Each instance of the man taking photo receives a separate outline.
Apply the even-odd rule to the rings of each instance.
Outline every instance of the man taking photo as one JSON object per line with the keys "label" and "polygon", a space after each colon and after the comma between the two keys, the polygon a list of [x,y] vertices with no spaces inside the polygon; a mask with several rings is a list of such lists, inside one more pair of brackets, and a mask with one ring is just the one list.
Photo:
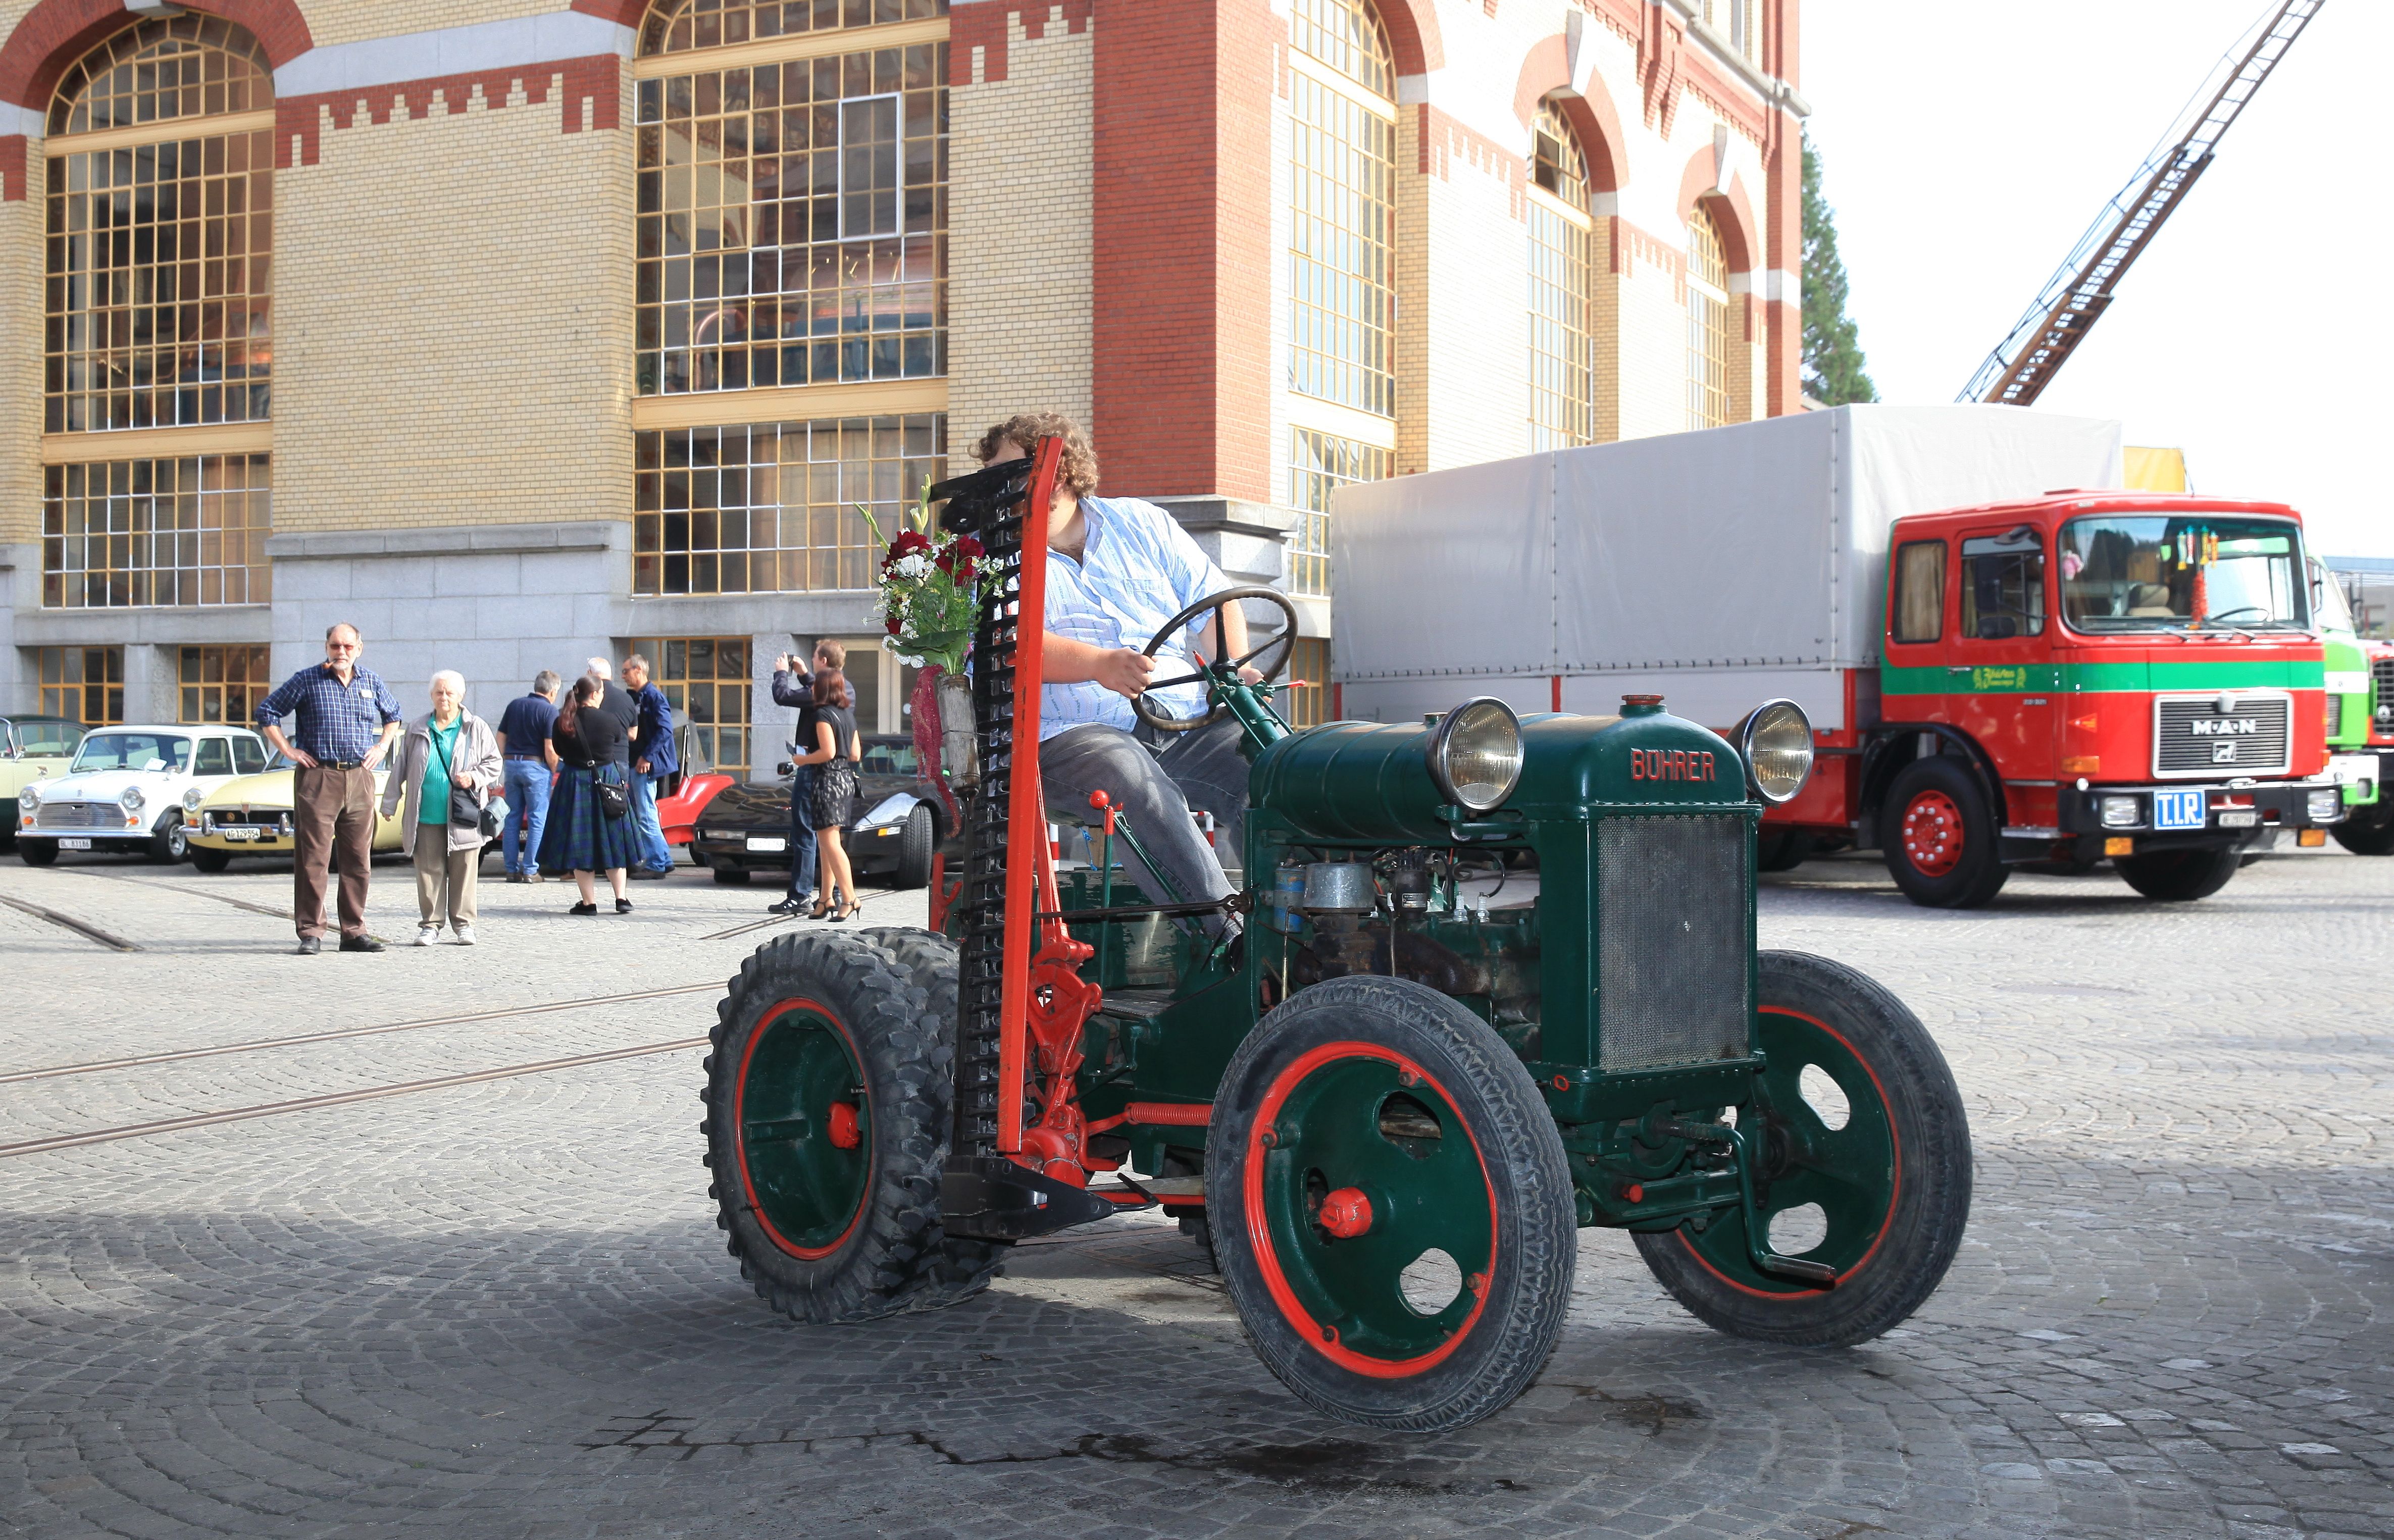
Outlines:
{"label": "man taking photo", "polygon": [[[298,671],[256,705],[254,717],[268,743],[295,763],[295,911],[300,955],[320,954],[328,864],[338,862],[339,951],[378,954],[384,946],[366,933],[365,907],[374,827],[374,772],[402,729],[397,697],[377,676],[359,665],[362,638],[355,626],[340,622],[326,632],[324,662]],[[282,722],[292,717],[295,734],[286,737]]]}

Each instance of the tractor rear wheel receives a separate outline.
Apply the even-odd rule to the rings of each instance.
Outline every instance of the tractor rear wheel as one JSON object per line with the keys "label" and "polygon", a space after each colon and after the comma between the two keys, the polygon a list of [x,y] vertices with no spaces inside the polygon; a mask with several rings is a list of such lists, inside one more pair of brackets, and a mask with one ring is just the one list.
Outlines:
{"label": "tractor rear wheel", "polygon": [[2345,821],[2332,827],[2331,832],[2335,841],[2348,851],[2359,855],[2380,856],[2394,854],[2394,791],[2381,789],[2377,803],[2348,808]]}
{"label": "tractor rear wheel", "polygon": [[1519,1060],[1494,1031],[1455,1001],[1407,980],[1349,976],[1304,990],[1268,1014],[1235,1052],[1218,1090],[1207,1154],[1207,1219],[1220,1271],[1256,1349],[1274,1374],[1304,1401],[1341,1420],[1414,1431],[1449,1431],[1487,1417],[1513,1401],[1544,1367],[1561,1331],[1578,1250],[1572,1190],[1557,1125]]}
{"label": "tractor rear wheel", "polygon": [[1979,778],[1962,760],[1948,756],[1916,759],[1896,775],[1882,807],[1879,838],[1886,863],[1898,887],[1917,905],[1946,908],[1975,908],[1988,903],[2005,884],[2009,871],[1999,858],[1997,821]]}
{"label": "tractor rear wheel", "polygon": [[869,1320],[906,1309],[937,1275],[945,1238],[939,1223],[939,1189],[947,1143],[952,1080],[942,1027],[920,984],[892,953],[859,935],[815,931],[783,935],[750,954],[718,1008],[703,1123],[719,1229],[761,1297],[793,1318],[818,1324]]}
{"label": "tractor rear wheel", "polygon": [[1733,1207],[1668,1231],[1636,1234],[1638,1249],[1658,1280],[1688,1310],[1721,1331],[1749,1338],[1803,1346],[1848,1346],[1876,1336],[1911,1315],[1939,1285],[1958,1249],[1967,1217],[1973,1171],[1966,1117],[1953,1077],[1936,1044],[1914,1014],[1885,988],[1846,966],[1805,954],[1758,953],[1758,1042],[1768,1062],[1752,1100],[1736,1109],[1738,1125],[1759,1153],[1755,1192],[1772,1250],[1836,1269],[1838,1280],[1830,1289],[1761,1271],[1750,1259],[1742,1208]]}
{"label": "tractor rear wheel", "polygon": [[[940,1028],[937,1065],[940,1077],[940,1156],[946,1159],[954,1080],[954,1033],[958,1015],[959,962],[956,941],[941,934],[913,928],[888,927],[864,929],[861,937],[887,950],[914,981],[926,992],[928,1012]],[[942,1233],[941,1243],[927,1257],[915,1291],[908,1299],[911,1310],[942,1309],[982,1291],[1003,1271],[1012,1243]]]}
{"label": "tractor rear wheel", "polygon": [[2143,897],[2164,902],[2190,902],[2208,897],[2222,889],[2242,867],[2243,855],[2234,849],[2169,850],[2115,859],[2114,865],[2123,878]]}

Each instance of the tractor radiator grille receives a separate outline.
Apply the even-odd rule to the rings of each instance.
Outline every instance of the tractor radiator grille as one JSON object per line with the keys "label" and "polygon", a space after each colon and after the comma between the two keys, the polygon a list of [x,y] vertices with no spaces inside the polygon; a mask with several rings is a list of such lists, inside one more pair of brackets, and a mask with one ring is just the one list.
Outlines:
{"label": "tractor radiator grille", "polygon": [[1598,983],[1599,1068],[1607,1072],[1636,1071],[1744,1056],[1749,1046],[1749,936],[1746,819],[1739,814],[1621,816],[1601,821],[1598,833]]}
{"label": "tractor radiator grille", "polygon": [[2290,702],[2284,695],[2208,696],[2160,698],[2156,703],[2155,771],[2162,778],[2212,777],[2282,773],[2290,770]]}

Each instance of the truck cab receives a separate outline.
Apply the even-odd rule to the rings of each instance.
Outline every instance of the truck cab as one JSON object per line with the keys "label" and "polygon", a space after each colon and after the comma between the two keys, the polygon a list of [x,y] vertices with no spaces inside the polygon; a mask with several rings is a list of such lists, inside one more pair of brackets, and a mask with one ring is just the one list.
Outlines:
{"label": "truck cab", "polygon": [[1896,520],[1889,533],[1883,652],[1874,723],[1854,718],[1847,823],[1860,842],[1877,842],[1896,880],[1916,902],[1966,908],[1991,900],[2014,864],[2056,862],[2085,867],[2104,858],[2148,897],[2192,900],[2218,890],[2248,850],[2291,830],[2308,846],[2345,817],[2344,796],[2329,771],[2323,664],[2298,514],[2289,507],[2189,494],[2072,491]]}

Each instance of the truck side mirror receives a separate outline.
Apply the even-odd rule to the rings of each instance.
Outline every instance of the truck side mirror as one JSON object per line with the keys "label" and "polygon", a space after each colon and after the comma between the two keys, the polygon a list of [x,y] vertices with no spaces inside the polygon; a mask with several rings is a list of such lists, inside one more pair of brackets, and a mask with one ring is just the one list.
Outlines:
{"label": "truck side mirror", "polygon": [[1985,615],[1979,619],[1978,635],[1980,639],[1998,640],[2014,638],[2019,635],[2019,627],[2017,620],[2011,616]]}

